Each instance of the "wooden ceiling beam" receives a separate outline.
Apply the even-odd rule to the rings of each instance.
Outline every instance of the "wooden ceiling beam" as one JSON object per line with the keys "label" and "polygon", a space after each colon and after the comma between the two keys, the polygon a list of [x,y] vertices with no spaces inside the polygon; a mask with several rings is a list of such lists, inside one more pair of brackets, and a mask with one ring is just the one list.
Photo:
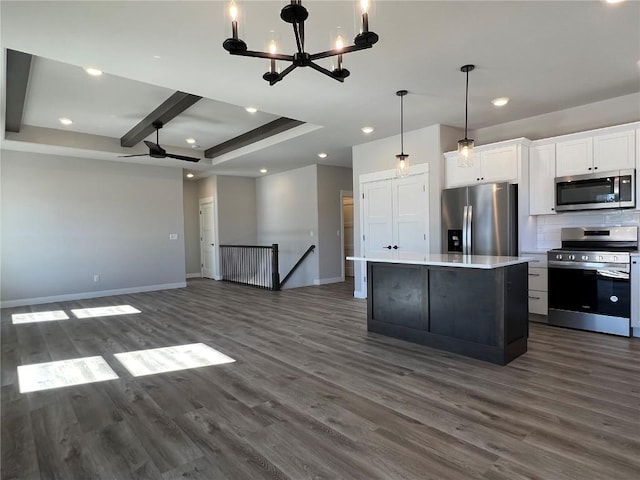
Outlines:
{"label": "wooden ceiling beam", "polygon": [[128,132],[120,138],[121,147],[131,147],[137,144],[146,138],[155,131],[153,123],[159,121],[164,125],[190,107],[202,98],[202,97],[183,92],[176,92]]}
{"label": "wooden ceiling beam", "polygon": [[13,50],[7,49],[6,66],[6,101],[5,124],[5,131],[19,133],[21,128],[29,78],[32,60],[32,55]]}
{"label": "wooden ceiling beam", "polygon": [[205,158],[214,158],[265,139],[293,128],[306,123],[304,122],[284,117],[281,117],[234,138],[205,150]]}

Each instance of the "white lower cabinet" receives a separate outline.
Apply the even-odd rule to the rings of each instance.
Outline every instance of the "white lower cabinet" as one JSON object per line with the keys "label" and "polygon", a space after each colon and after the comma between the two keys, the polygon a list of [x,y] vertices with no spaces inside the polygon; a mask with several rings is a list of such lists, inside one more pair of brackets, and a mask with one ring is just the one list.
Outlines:
{"label": "white lower cabinet", "polygon": [[[547,257],[546,252],[545,254],[522,251],[520,255],[533,258],[529,263],[528,272],[529,277],[528,297],[529,313],[546,316],[548,315],[548,280]],[[539,321],[547,321],[544,319],[539,319]]]}

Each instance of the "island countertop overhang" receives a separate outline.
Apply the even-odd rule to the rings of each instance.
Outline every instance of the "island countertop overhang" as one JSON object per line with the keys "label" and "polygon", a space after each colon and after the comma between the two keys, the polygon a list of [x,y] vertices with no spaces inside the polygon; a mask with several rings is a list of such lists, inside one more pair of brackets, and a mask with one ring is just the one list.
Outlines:
{"label": "island countertop overhang", "polygon": [[411,254],[391,253],[388,255],[378,254],[368,257],[348,256],[346,260],[373,262],[421,265],[466,268],[493,269],[530,262],[535,259],[528,257],[504,256],[474,255],[452,254]]}

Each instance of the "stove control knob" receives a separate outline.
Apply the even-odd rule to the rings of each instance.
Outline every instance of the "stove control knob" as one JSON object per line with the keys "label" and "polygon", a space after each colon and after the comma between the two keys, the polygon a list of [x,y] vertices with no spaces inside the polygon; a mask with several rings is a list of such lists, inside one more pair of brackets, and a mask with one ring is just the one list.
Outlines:
{"label": "stove control knob", "polygon": [[557,254],[556,257],[557,260],[562,260],[562,258],[563,258],[561,254]]}
{"label": "stove control knob", "polygon": [[569,260],[575,260],[575,255],[569,255]]}
{"label": "stove control knob", "polygon": [[590,258],[586,255],[583,255],[581,258],[582,260],[586,261]]}

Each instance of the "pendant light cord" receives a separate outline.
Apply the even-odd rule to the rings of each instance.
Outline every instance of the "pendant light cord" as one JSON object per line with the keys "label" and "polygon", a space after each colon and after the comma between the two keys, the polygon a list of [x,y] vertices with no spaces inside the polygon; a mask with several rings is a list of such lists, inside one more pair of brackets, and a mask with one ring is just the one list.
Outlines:
{"label": "pendant light cord", "polygon": [[401,95],[401,154],[404,155],[403,142],[403,105],[404,95]]}
{"label": "pendant light cord", "polygon": [[466,75],[466,85],[465,106],[465,141],[467,138],[467,133],[468,113],[468,93],[469,75],[469,71],[467,68]]}

